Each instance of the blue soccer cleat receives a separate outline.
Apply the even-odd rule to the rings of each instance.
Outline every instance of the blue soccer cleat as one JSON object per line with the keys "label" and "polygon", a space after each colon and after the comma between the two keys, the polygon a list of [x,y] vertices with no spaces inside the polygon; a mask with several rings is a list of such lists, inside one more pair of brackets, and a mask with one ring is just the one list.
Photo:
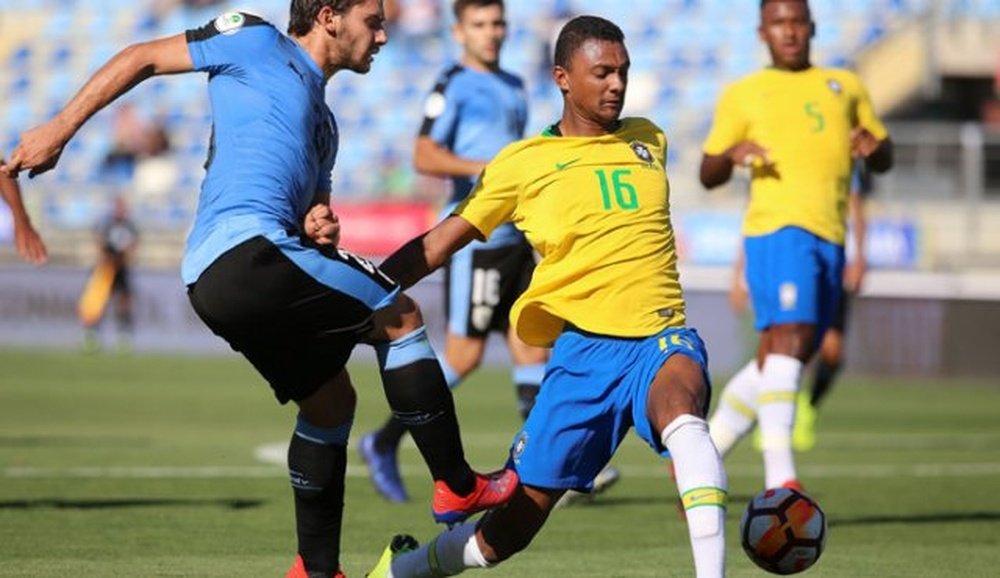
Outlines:
{"label": "blue soccer cleat", "polygon": [[379,452],[375,444],[376,436],[375,432],[369,432],[361,438],[358,450],[368,469],[370,479],[378,493],[390,502],[397,503],[408,502],[409,498],[400,475],[396,451],[388,452]]}

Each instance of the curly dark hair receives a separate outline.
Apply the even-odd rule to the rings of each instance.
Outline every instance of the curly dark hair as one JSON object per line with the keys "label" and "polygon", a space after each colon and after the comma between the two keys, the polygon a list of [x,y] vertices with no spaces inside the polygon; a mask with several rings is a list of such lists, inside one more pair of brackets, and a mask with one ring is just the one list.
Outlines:
{"label": "curly dark hair", "polygon": [[309,33],[317,15],[323,7],[331,7],[335,13],[341,14],[347,11],[353,6],[361,3],[366,0],[292,0],[290,6],[290,13],[288,29],[288,34],[294,36],[303,36]]}

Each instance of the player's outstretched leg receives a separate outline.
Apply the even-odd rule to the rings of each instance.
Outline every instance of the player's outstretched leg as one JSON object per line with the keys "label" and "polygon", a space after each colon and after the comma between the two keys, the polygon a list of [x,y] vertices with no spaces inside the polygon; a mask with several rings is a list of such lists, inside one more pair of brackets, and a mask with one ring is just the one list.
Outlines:
{"label": "player's outstretched leg", "polygon": [[517,474],[512,470],[486,476],[474,473],[465,459],[453,399],[436,356],[428,341],[420,312],[415,302],[401,294],[391,306],[376,313],[373,336],[375,341],[385,394],[393,415],[409,431],[429,468],[435,481],[434,514],[436,520],[449,523],[504,503],[510,499],[517,485]]}
{"label": "player's outstretched leg", "polygon": [[[370,480],[378,493],[391,502],[400,503],[409,501],[409,496],[400,473],[399,460],[399,449],[403,438],[407,431],[406,426],[390,415],[381,428],[367,433],[361,438],[358,449],[360,455],[367,467]],[[439,360],[448,387],[453,390],[461,380],[462,376],[449,366],[446,360]]]}

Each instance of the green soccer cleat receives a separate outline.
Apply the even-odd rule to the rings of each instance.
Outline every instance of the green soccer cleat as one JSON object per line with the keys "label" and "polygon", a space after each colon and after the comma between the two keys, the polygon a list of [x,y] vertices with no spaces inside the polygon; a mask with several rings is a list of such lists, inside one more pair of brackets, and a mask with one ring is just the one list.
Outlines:
{"label": "green soccer cleat", "polygon": [[792,436],[792,445],[794,450],[800,452],[804,452],[812,450],[816,443],[816,429],[817,411],[812,405],[808,394],[804,392],[799,394],[797,401],[796,416]]}
{"label": "green soccer cleat", "polygon": [[374,568],[365,575],[369,578],[388,578],[390,574],[392,561],[397,555],[414,551],[420,546],[415,538],[409,535],[401,534],[393,537]]}

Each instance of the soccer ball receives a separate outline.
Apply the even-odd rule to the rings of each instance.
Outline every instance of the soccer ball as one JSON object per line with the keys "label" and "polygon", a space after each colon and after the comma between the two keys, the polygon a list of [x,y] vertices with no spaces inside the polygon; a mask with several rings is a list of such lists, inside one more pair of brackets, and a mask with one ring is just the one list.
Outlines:
{"label": "soccer ball", "polygon": [[798,573],[812,566],[818,559],[823,551],[826,537],[826,523],[824,513],[812,499],[797,491],[785,488],[778,488],[761,491],[751,500],[742,516],[740,524],[741,543],[749,558],[758,566],[772,573],[783,575]]}

